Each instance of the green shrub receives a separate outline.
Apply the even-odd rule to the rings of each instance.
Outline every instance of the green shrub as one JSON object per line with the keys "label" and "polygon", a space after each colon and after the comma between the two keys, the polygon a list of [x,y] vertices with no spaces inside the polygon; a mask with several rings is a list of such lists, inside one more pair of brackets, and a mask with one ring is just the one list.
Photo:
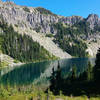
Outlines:
{"label": "green shrub", "polygon": [[50,11],[41,7],[37,7],[39,8],[35,8],[42,14],[46,14],[45,15],[51,14],[50,15],[56,16],[58,15],[54,14]]}
{"label": "green shrub", "polygon": [[30,9],[28,7],[24,7],[23,10],[27,12],[30,12]]}
{"label": "green shrub", "polygon": [[14,63],[19,63],[19,61],[18,60],[14,60]]}
{"label": "green shrub", "polygon": [[46,37],[50,37],[50,38],[55,36],[52,35],[54,34],[46,34]]}
{"label": "green shrub", "polygon": [[19,27],[17,26],[19,25],[15,24],[16,27]]}
{"label": "green shrub", "polygon": [[38,27],[34,29],[37,33],[39,33],[41,29],[41,27]]}

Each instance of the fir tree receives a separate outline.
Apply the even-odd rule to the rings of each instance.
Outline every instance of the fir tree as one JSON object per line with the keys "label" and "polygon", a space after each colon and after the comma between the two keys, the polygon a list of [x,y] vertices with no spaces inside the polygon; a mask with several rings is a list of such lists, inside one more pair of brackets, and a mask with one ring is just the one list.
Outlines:
{"label": "fir tree", "polygon": [[0,67],[2,67],[1,60],[0,58]]}
{"label": "fir tree", "polygon": [[87,75],[87,79],[88,81],[92,80],[92,69],[93,69],[91,64],[92,63],[88,62]]}
{"label": "fir tree", "polygon": [[77,70],[76,66],[73,66],[72,71],[71,81],[74,81],[76,79],[77,75]]}
{"label": "fir tree", "polygon": [[52,69],[52,73],[50,79],[50,84],[51,82],[50,89],[51,91],[55,92],[55,87],[56,89],[55,84],[56,86],[55,81],[55,75],[54,66]]}
{"label": "fir tree", "polygon": [[59,62],[58,61],[58,65],[56,73],[56,89],[58,93],[62,88],[62,84],[63,82],[61,75],[61,70]]}
{"label": "fir tree", "polygon": [[97,52],[95,64],[94,71],[94,80],[98,81],[100,84],[100,47],[98,51],[99,52]]}
{"label": "fir tree", "polygon": [[63,80],[61,76],[61,70],[59,62],[58,63],[57,70],[55,72],[53,67],[52,72],[52,74],[50,78],[50,82],[51,84],[50,89],[53,93],[58,94],[60,90],[61,90],[63,85],[61,84],[63,84]]}

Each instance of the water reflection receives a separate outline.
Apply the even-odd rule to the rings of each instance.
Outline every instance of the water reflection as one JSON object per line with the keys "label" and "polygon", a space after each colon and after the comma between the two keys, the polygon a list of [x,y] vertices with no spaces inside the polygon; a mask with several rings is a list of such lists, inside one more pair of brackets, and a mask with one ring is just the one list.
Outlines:
{"label": "water reflection", "polygon": [[[52,73],[52,69],[54,66],[55,70],[57,69],[58,61],[48,61],[44,62],[36,63],[27,64],[13,68],[5,68],[0,70],[1,76],[0,75],[1,81],[3,84],[7,84],[8,82],[13,85],[14,84],[21,85],[25,84],[23,85],[29,84],[36,83],[34,84],[46,83],[48,82],[47,79],[51,74]],[[89,60],[94,66],[94,63],[95,59],[93,58],[90,59],[86,58],[73,58],[71,59],[64,59],[59,61],[60,63],[61,68],[64,76],[66,76],[70,73],[72,66],[75,66],[73,65],[77,66],[77,73],[79,73],[85,70],[87,66]]]}

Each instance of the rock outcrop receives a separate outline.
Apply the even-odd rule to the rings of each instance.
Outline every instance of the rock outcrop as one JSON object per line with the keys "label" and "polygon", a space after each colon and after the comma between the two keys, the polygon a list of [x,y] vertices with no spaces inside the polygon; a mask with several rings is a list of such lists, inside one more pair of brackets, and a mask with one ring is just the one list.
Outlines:
{"label": "rock outcrop", "polygon": [[[60,22],[67,23],[67,24],[71,24],[71,25],[76,23],[77,22],[78,22],[83,19],[82,17],[78,16],[66,17],[49,14],[42,14],[36,9],[38,8],[26,7],[22,6],[18,6],[12,3],[8,4],[10,3],[6,4],[8,3],[0,3],[0,15],[2,15],[5,21],[9,23],[10,24],[19,25],[17,26],[25,28],[30,27],[32,29],[42,33],[48,33],[46,34],[51,33],[55,34],[58,32],[54,29],[53,24]],[[29,13],[26,9],[25,11],[25,8],[30,10],[29,11]]]}
{"label": "rock outcrop", "polygon": [[87,21],[89,24],[91,29],[93,30],[96,26],[100,26],[100,19],[98,15],[94,14],[90,14],[87,19]]}
{"label": "rock outcrop", "polygon": [[100,47],[100,40],[97,40],[97,42],[93,42],[89,43],[88,42],[87,40],[88,45],[88,49],[86,50],[90,53],[88,54],[92,56],[92,57],[96,57],[97,51]]}
{"label": "rock outcrop", "polygon": [[[95,14],[91,14],[86,18],[84,18],[80,16],[76,16],[66,17],[60,16],[50,13],[47,12],[51,12],[43,8],[40,8],[38,11],[37,8],[23,6],[19,6],[11,2],[10,3],[4,2],[0,2],[0,15],[2,15],[5,21],[9,23],[9,24],[13,24],[17,26],[25,28],[30,27],[32,29],[38,31],[36,32],[47,33],[45,34],[51,33],[56,34],[57,32],[53,26],[53,24],[60,22],[65,23],[72,25],[79,22],[83,20],[87,20],[85,21],[89,22],[90,26],[91,30],[92,28],[93,30],[96,25],[100,26],[100,20],[99,16]],[[42,14],[41,12],[46,12]]]}
{"label": "rock outcrop", "polygon": [[[0,53],[0,63],[2,63],[4,67],[6,67],[11,66],[9,67],[18,66],[23,64],[25,63],[17,62],[11,57],[5,54]],[[0,67],[2,67],[1,65]]]}

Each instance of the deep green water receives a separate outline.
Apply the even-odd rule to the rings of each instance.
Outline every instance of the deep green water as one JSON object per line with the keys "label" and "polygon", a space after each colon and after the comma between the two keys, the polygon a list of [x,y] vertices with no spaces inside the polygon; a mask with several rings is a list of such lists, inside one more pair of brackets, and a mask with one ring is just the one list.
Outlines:
{"label": "deep green water", "polygon": [[[52,72],[52,69],[54,66],[55,70],[57,69],[58,61],[46,61],[44,62],[35,63],[27,64],[20,66],[5,68],[0,70],[0,82],[4,84],[7,84],[8,82],[13,85],[14,84],[20,85],[33,84],[31,83],[38,84],[42,84],[40,83],[46,84],[49,82],[47,81],[50,76]],[[71,59],[67,59],[59,60],[60,65],[62,70],[62,74],[65,78],[66,77],[71,73],[72,66],[76,66],[77,68],[77,74],[78,74],[84,71],[87,67],[88,61],[92,62],[90,63],[94,65],[95,61],[95,58],[73,58]]]}

